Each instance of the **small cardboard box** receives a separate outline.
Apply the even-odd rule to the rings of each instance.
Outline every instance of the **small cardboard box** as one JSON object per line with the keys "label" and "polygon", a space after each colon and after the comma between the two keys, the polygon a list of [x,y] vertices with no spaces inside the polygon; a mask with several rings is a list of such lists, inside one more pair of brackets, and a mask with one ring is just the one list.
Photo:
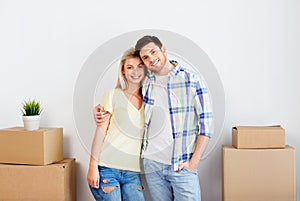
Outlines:
{"label": "small cardboard box", "polygon": [[0,164],[0,200],[15,201],[76,201],[76,172],[75,159],[70,158],[53,164],[42,166],[22,165]]}
{"label": "small cardboard box", "polygon": [[239,149],[246,148],[246,149],[257,148],[284,148],[285,146],[285,130],[280,126],[237,126],[232,128],[232,146]]}
{"label": "small cardboard box", "polygon": [[37,165],[46,165],[55,162],[63,160],[63,128],[41,128],[35,131],[27,131],[22,127],[13,127],[15,128],[1,129],[0,132],[0,163],[26,164]]}
{"label": "small cardboard box", "polygon": [[225,145],[223,148],[223,201],[296,201],[296,191],[295,168],[295,150],[292,146],[287,146],[283,149],[238,149]]}

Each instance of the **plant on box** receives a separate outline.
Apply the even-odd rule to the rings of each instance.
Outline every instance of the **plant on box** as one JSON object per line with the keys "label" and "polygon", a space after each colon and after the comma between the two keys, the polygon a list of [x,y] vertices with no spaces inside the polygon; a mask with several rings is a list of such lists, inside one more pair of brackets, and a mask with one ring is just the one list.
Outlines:
{"label": "plant on box", "polygon": [[40,115],[42,111],[41,105],[39,101],[33,100],[35,99],[31,100],[29,99],[28,101],[24,101],[22,107],[21,111],[22,109],[23,117],[22,115],[25,130],[37,130],[39,129],[40,119]]}

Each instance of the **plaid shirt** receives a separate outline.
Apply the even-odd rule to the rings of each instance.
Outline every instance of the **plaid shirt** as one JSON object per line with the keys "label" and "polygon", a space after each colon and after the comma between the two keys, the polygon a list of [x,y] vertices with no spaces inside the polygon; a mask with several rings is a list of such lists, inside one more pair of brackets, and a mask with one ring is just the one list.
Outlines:
{"label": "plaid shirt", "polygon": [[[212,111],[209,93],[204,83],[201,81],[199,76],[183,68],[174,61],[170,61],[178,66],[171,70],[168,76],[168,98],[169,108],[172,130],[173,141],[172,166],[175,172],[180,164],[190,159],[196,146],[197,138],[198,135],[211,136],[213,128],[212,123]],[[151,115],[155,99],[155,94],[153,90],[155,83],[155,75],[152,71],[149,76],[145,80],[143,84],[143,94],[145,114],[145,130],[142,148],[142,156],[147,147],[148,141],[148,128],[151,122]]]}

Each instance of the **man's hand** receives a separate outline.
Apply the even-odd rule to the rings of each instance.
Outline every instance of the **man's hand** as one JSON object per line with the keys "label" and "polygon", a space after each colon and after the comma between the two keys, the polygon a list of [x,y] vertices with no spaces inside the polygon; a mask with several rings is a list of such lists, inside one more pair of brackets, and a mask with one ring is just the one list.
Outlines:
{"label": "man's hand", "polygon": [[178,168],[178,172],[179,172],[184,168],[192,172],[197,172],[197,165],[199,164],[194,164],[189,160],[185,161],[184,163],[180,164]]}
{"label": "man's hand", "polygon": [[109,119],[110,114],[109,116],[109,112],[105,111],[103,107],[103,105],[102,107],[99,103],[99,105],[95,106],[93,112],[94,116],[94,120],[95,120],[97,126],[100,126],[103,122],[107,120],[108,117]]}
{"label": "man's hand", "polygon": [[200,162],[200,160],[204,151],[205,150],[207,145],[210,138],[206,136],[202,135],[199,135],[197,140],[197,144],[193,154],[190,160],[188,160],[179,165],[178,170],[179,173],[183,168],[185,168],[190,171],[195,172],[197,171],[197,167]]}

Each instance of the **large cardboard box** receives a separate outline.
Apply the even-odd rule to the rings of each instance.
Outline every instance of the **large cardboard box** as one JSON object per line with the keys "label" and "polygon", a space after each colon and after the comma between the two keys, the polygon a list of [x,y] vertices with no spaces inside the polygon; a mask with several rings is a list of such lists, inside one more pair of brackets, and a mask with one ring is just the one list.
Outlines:
{"label": "large cardboard box", "polygon": [[248,149],[253,148],[284,148],[285,146],[285,130],[280,126],[237,126],[232,128],[232,145],[236,148],[244,148]]}
{"label": "large cardboard box", "polygon": [[295,161],[295,151],[293,147],[287,146],[283,149],[237,149],[231,146],[227,146],[223,145],[223,201],[296,201]]}
{"label": "large cardboard box", "polygon": [[15,128],[1,129],[0,132],[0,163],[26,164],[37,165],[44,165],[63,160],[63,128],[41,128],[35,131],[27,131],[22,127],[13,127]]}
{"label": "large cardboard box", "polygon": [[22,165],[0,164],[0,200],[3,201],[76,201],[76,186],[75,159],[65,159],[65,160],[53,164],[42,166]]}

